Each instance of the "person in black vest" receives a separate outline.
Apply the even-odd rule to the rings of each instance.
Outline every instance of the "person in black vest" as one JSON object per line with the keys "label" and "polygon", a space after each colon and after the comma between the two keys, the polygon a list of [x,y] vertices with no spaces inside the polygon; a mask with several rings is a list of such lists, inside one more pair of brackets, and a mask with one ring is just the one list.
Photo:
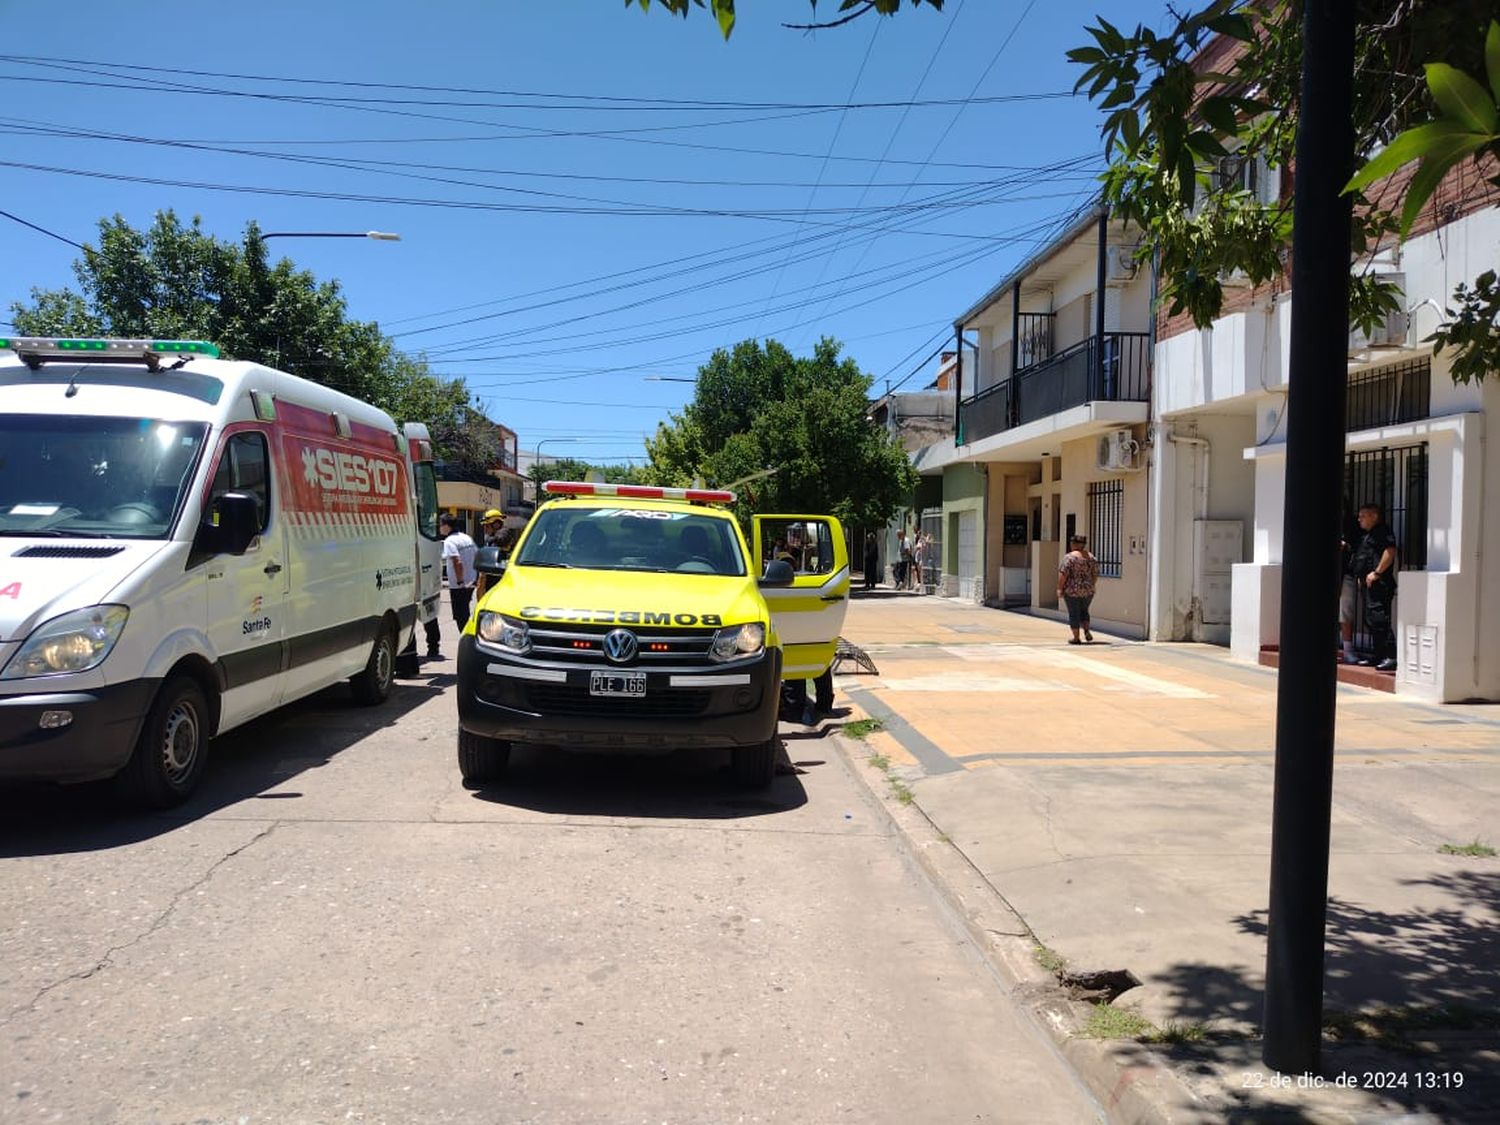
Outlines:
{"label": "person in black vest", "polygon": [[1393,604],[1396,591],[1397,540],[1383,520],[1381,506],[1367,502],[1359,508],[1358,520],[1362,535],[1349,557],[1348,574],[1365,592],[1365,624],[1373,642],[1375,667],[1381,671],[1395,671],[1397,666],[1393,622]]}

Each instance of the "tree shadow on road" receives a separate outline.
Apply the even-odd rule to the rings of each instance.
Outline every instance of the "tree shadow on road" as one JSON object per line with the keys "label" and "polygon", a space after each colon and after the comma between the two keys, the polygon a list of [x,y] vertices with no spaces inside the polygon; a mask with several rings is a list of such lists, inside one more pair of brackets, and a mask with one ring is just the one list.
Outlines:
{"label": "tree shadow on road", "polygon": [[105,850],[154,838],[244,800],[260,796],[307,771],[321,767],[374,733],[392,726],[443,691],[454,677],[439,675],[402,680],[384,704],[364,708],[353,703],[346,685],[337,685],[250,722],[211,742],[200,788],[186,804],[166,811],[145,811],[122,805],[109,781],[82,785],[17,784],[0,787],[0,858]]}
{"label": "tree shadow on road", "polygon": [[789,761],[784,745],[781,749],[777,773],[770,786],[760,791],[737,788],[730,774],[728,751],[683,751],[668,755],[598,754],[522,746],[514,748],[503,779],[472,791],[473,798],[543,813],[657,819],[738,819],[786,813],[805,805],[809,799],[798,775],[805,771]]}
{"label": "tree shadow on road", "polygon": [[[1404,882],[1404,886],[1440,890],[1448,903],[1436,908],[1386,912],[1336,897],[1329,900],[1326,936],[1323,1077],[1353,1076],[1361,1081],[1358,1094],[1373,1112],[1425,1112],[1440,1120],[1500,1120],[1500,872],[1459,870]],[[1260,1060],[1265,981],[1259,975],[1197,962],[1182,962],[1146,981],[1163,990],[1158,1023],[1166,1012],[1179,1027],[1201,1027],[1205,1040],[1173,1047],[1165,1053],[1179,1070],[1236,1103],[1223,1121],[1326,1120],[1310,1107],[1278,1107],[1260,1099],[1237,1079],[1272,1073]],[[1124,1040],[1112,1045],[1122,1066],[1133,1065],[1158,1048]],[[1232,920],[1243,933],[1266,936],[1267,911],[1257,910]],[[1370,1090],[1366,1076],[1392,1075],[1384,1090]],[[1225,1032],[1235,1027],[1253,1029],[1249,1034]],[[1462,1074],[1462,1087],[1452,1088],[1453,1076]]]}

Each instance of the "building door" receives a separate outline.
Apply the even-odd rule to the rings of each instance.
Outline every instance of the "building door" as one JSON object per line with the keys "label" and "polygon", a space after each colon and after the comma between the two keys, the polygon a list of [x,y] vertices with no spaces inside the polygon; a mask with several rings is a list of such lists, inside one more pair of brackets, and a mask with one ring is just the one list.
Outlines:
{"label": "building door", "polygon": [[955,512],[956,532],[956,575],[958,583],[958,596],[964,600],[982,601],[983,580],[980,570],[979,558],[978,513],[971,511]]}

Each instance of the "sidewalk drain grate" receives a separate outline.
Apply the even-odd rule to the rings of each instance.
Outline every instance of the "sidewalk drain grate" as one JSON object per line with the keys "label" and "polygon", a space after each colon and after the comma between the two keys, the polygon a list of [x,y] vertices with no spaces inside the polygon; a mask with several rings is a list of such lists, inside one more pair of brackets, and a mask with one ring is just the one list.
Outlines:
{"label": "sidewalk drain grate", "polygon": [[1129,970],[1100,970],[1098,971],[1072,972],[1066,971],[1058,974],[1058,979],[1074,999],[1109,1003],[1130,989],[1140,986],[1141,982]]}

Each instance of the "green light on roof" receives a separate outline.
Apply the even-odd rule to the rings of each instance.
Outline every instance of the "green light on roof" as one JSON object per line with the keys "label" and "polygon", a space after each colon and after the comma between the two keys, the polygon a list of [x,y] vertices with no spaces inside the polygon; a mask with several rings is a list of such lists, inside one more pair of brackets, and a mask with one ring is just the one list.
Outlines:
{"label": "green light on roof", "polygon": [[109,347],[109,341],[98,339],[59,339],[55,341],[55,345],[59,350],[70,351],[106,351]]}
{"label": "green light on roof", "polygon": [[0,349],[12,349],[12,341],[8,338],[0,338]]}
{"label": "green light on roof", "polygon": [[152,350],[159,353],[183,353],[198,354],[216,358],[220,356],[220,350],[217,345],[203,341],[188,341],[156,340],[151,343]]}

